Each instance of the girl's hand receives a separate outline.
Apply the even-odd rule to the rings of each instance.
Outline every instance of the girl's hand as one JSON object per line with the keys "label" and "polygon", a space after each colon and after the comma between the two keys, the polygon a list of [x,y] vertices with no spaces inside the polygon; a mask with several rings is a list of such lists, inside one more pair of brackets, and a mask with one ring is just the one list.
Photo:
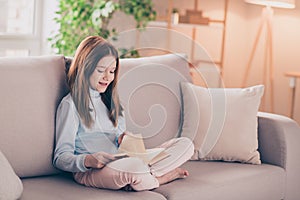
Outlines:
{"label": "girl's hand", "polygon": [[131,132],[127,131],[123,132],[118,138],[118,144],[120,145],[125,135],[128,135],[133,134]]}
{"label": "girl's hand", "polygon": [[108,163],[116,159],[112,154],[109,154],[105,152],[99,152],[92,154],[88,154],[85,158],[84,165],[85,163],[85,167],[90,168],[98,168],[98,169],[102,168]]}
{"label": "girl's hand", "polygon": [[118,137],[118,142],[117,140],[118,144],[119,145],[120,145],[122,141],[125,134],[125,132],[123,133]]}

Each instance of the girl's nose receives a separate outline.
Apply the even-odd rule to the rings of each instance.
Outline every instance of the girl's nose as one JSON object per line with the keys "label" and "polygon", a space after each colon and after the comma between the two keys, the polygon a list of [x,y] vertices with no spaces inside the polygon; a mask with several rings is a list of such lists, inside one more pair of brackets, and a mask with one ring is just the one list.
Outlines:
{"label": "girl's nose", "polygon": [[109,81],[111,78],[111,73],[109,72],[105,72],[103,78],[105,80]]}
{"label": "girl's nose", "polygon": [[104,80],[108,80],[108,78],[106,77],[108,77],[106,72],[103,77]]}

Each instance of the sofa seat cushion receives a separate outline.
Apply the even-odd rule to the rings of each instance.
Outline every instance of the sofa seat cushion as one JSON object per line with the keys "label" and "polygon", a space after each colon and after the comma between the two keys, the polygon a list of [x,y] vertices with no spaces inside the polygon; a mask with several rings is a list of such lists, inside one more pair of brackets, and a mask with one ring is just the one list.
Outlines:
{"label": "sofa seat cushion", "polygon": [[178,180],[165,185],[163,185],[153,191],[160,193],[170,200],[193,199],[197,199],[214,200],[218,199],[227,200],[250,200],[283,199],[284,195],[285,182],[284,181],[286,175],[284,169],[276,166],[267,164],[257,165],[234,163],[219,162],[213,161],[190,161],[182,166],[188,170],[189,170],[190,176],[185,179]]}
{"label": "sofa seat cushion", "polygon": [[49,200],[57,199],[55,200],[71,200],[69,199],[76,200],[110,200],[114,199],[123,200],[138,200],[142,199],[147,200],[165,200],[165,197],[163,195],[151,191],[135,192],[120,191],[108,190],[86,187],[78,184],[73,180],[71,176],[64,174],[58,174],[60,175],[44,176],[32,178],[28,178],[22,179],[24,187],[24,190],[20,200],[32,200],[36,199]]}

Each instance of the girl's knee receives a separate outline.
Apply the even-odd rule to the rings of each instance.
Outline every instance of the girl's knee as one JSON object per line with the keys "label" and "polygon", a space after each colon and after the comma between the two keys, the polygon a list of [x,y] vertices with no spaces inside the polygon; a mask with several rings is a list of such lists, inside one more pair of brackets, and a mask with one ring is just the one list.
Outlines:
{"label": "girl's knee", "polygon": [[191,148],[195,149],[194,148],[193,141],[189,138],[185,137],[181,137],[179,138],[178,138],[180,142],[184,144],[184,146]]}
{"label": "girl's knee", "polygon": [[184,153],[187,157],[192,157],[192,156],[194,153],[194,145],[192,140],[186,137],[180,137],[177,142],[179,143]]}

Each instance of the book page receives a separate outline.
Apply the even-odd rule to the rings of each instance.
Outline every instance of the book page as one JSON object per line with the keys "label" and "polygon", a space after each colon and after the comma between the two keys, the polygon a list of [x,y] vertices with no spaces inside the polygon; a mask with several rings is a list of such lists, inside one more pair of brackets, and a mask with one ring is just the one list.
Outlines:
{"label": "book page", "polygon": [[146,150],[144,144],[143,139],[141,134],[125,134],[121,143],[119,149],[121,152],[132,153],[146,153]]}
{"label": "book page", "polygon": [[166,152],[164,152],[165,148],[157,148],[145,149],[145,147],[142,136],[141,134],[125,134],[119,148],[119,154],[116,154],[117,156],[124,157],[124,153],[130,157],[138,157],[148,164],[151,165],[169,156]]}
{"label": "book page", "polygon": [[166,153],[168,152],[163,151],[149,161],[148,164],[150,166],[151,166],[160,161],[170,156],[170,154]]}

